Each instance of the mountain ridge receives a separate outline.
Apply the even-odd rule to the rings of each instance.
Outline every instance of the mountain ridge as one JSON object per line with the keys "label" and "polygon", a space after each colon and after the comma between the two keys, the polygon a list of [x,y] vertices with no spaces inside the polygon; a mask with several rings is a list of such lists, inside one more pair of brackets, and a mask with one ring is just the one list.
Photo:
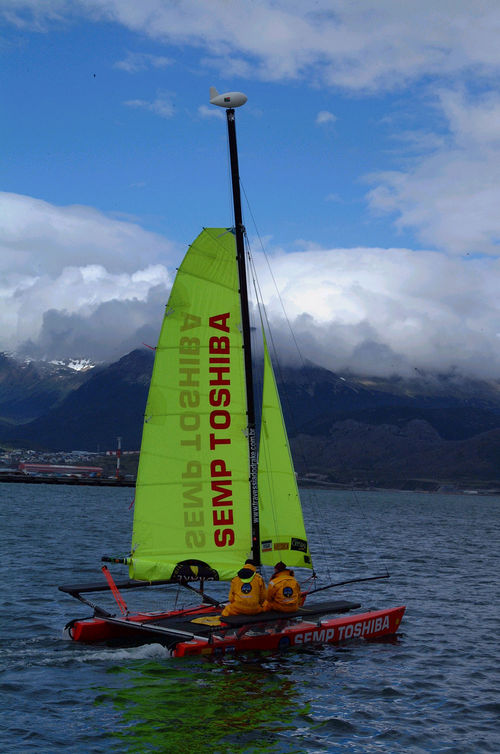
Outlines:
{"label": "mountain ridge", "polygon": [[[411,380],[395,377],[386,379],[334,373],[325,368],[308,364],[299,368],[289,366],[280,368],[278,381],[295,464],[299,474],[314,473],[332,481],[344,483],[354,479],[375,483],[429,476],[447,480],[470,478],[493,480],[500,477],[497,460],[500,449],[500,382],[475,380],[457,375],[420,375]],[[116,437],[121,437],[123,449],[137,450],[140,446],[143,418],[154,356],[150,349],[137,349],[111,364],[97,366],[86,373],[77,372],[73,382],[65,371],[41,378],[42,368],[26,367],[17,372],[13,357],[0,358],[0,407],[9,404],[17,374],[21,395],[28,385],[31,392],[23,402],[19,394],[11,404],[9,417],[0,414],[0,443],[35,449],[66,450],[85,449],[95,451],[116,447]],[[38,415],[23,422],[39,396]],[[34,388],[37,378],[39,392]]]}
{"label": "mountain ridge", "polygon": [[70,393],[84,383],[90,374],[88,370],[76,370],[66,364],[26,359],[20,360],[10,354],[0,351],[0,419],[15,424],[32,420],[54,407]]}

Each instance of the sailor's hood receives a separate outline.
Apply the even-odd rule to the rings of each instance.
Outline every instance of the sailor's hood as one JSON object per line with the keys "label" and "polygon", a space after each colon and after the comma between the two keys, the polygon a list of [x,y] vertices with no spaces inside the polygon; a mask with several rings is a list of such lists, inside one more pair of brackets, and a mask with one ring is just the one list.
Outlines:
{"label": "sailor's hood", "polygon": [[239,570],[237,575],[240,579],[248,581],[252,579],[256,572],[256,567],[249,564],[245,564],[245,566]]}

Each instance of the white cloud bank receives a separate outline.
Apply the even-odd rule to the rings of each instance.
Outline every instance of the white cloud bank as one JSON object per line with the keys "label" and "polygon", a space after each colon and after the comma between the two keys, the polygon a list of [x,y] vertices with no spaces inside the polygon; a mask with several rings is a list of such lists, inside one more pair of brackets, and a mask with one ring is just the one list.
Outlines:
{"label": "white cloud bank", "polygon": [[[276,254],[272,258],[273,277],[279,282],[280,295],[304,357],[333,370],[384,376],[395,374],[414,376],[416,369],[432,372],[456,371],[469,376],[496,377],[500,376],[500,303],[497,293],[500,259],[451,258],[439,252],[424,251],[416,252],[406,249],[353,248]],[[284,320],[281,304],[271,285],[266,284],[263,289],[270,317],[280,333],[280,341],[291,343]],[[288,348],[288,359],[294,359],[294,350],[291,344]],[[259,263],[265,276],[264,265]]]}
{"label": "white cloud bank", "polygon": [[468,70],[480,75],[495,72],[500,64],[500,48],[498,41],[500,10],[497,0],[484,0],[480,3],[449,0],[405,0],[316,0],[314,4],[295,0],[230,0],[183,0],[175,3],[156,0],[140,3],[134,0],[30,0],[3,0],[0,14],[11,23],[43,29],[51,21],[86,15],[93,20],[113,21],[156,40],[181,45],[193,45],[205,53],[214,68],[223,67],[227,75],[233,73],[270,81],[311,78],[314,82],[357,90],[391,88],[427,75],[447,76]]}
{"label": "white cloud bank", "polygon": [[0,191],[0,269],[3,281],[18,272],[34,274],[59,272],[63,267],[102,264],[108,269],[115,272],[136,270],[142,260],[147,259],[153,263],[163,256],[175,253],[175,247],[164,238],[144,229],[137,223],[111,217],[91,207],[78,205],[60,207],[36,198]]}
{"label": "white cloud bank", "polygon": [[[115,22],[161,43],[190,45],[199,50],[205,69],[270,81],[302,80],[315,85],[342,87],[352,93],[378,93],[425,79],[443,119],[439,130],[406,135],[415,151],[402,153],[400,168],[373,176],[369,202],[374,211],[392,213],[400,229],[412,229],[426,246],[454,254],[403,249],[332,249],[274,255],[275,275],[305,356],[330,368],[379,373],[458,369],[469,374],[499,376],[500,310],[497,281],[499,272],[500,204],[500,97],[492,87],[500,69],[500,6],[496,0],[485,0],[481,3],[425,0],[318,0],[312,6],[296,0],[212,0],[186,0],[182,2],[110,0],[2,0],[0,15],[10,23],[44,30],[53,22],[86,16],[93,21]],[[96,349],[111,355],[143,338],[144,332],[156,332],[170,279],[168,256],[173,246],[135,223],[116,220],[87,207],[57,207],[33,198],[4,194],[0,196],[1,346],[10,349],[29,338],[46,355],[95,355]],[[128,103],[170,118],[173,99],[160,92],[155,100],[133,100]],[[264,287],[273,319],[279,324],[281,315],[272,291]],[[129,71],[155,63],[143,57],[124,61]],[[81,353],[70,351],[80,343]],[[488,257],[466,256],[477,252]]]}
{"label": "white cloud bank", "polygon": [[[373,374],[412,374],[415,368],[431,371],[457,370],[468,375],[496,376],[500,374],[500,302],[496,283],[500,269],[499,259],[451,258],[438,252],[397,249],[353,248],[271,253],[271,263],[284,305],[304,357],[331,369]],[[87,207],[60,207],[19,195],[0,194],[0,295],[0,348],[48,358],[83,357],[110,361],[144,343],[155,344],[173,275],[171,271],[180,251],[163,238],[142,229],[138,224],[116,220]],[[280,341],[286,341],[281,303],[276,291],[266,280],[266,263],[258,252],[256,260],[267,310]],[[291,349],[287,359],[297,360]]]}
{"label": "white cloud bank", "polygon": [[[47,202],[16,194],[0,193],[0,348],[14,352],[27,341],[31,341],[31,350],[39,356],[55,357],[86,354],[98,358],[115,357],[121,354],[135,332],[148,326],[154,315],[161,317],[161,307],[155,297],[158,289],[163,302],[171,279],[163,262],[178,256],[178,250],[165,239],[140,227],[137,223],[114,219],[92,208],[80,206],[58,207]],[[75,339],[71,333],[79,331],[79,339]],[[101,347],[96,343],[100,333]]]}

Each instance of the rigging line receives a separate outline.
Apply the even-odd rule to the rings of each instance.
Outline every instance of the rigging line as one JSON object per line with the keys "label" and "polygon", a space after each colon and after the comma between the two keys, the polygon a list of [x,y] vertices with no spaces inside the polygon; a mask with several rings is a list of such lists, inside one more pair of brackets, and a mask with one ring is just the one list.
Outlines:
{"label": "rigging line", "polygon": [[[286,382],[283,375],[277,347],[273,337],[273,332],[269,320],[254,261],[251,252],[247,235],[246,240],[248,248],[248,255],[250,271],[257,301],[257,306],[261,324],[263,331],[268,334],[274,357],[280,377],[282,385],[286,387]],[[285,388],[284,395],[289,414],[293,420],[293,415],[288,393]],[[304,456],[303,449],[299,440],[298,444],[298,450],[302,456],[302,463],[307,470],[307,464]],[[318,549],[321,553],[326,556],[326,546],[322,538]],[[315,493],[311,494],[315,514],[317,511],[317,499]],[[328,564],[325,569],[329,579],[332,579]],[[276,513],[273,505],[273,519],[276,527]],[[312,579],[316,579],[316,574],[313,567],[313,574]],[[291,450],[288,444],[288,451],[291,457]],[[329,563],[325,556],[324,562]],[[291,458],[292,462],[293,469],[293,458]]]}
{"label": "rigging line", "polygon": [[[306,366],[305,360],[292,328],[271,267],[270,262],[257,226],[248,197],[242,183],[241,187],[254,228],[260,245],[286,322],[302,366]],[[374,545],[376,542],[365,508],[357,495],[352,482],[347,488],[356,502],[366,524],[366,528]],[[284,394],[289,415],[293,423],[296,437],[296,446],[301,455],[301,459],[305,469],[308,467],[303,446],[298,436],[297,427],[294,421],[294,416],[286,390]],[[274,355],[282,385],[285,384],[277,351],[267,317],[267,312],[264,305],[263,306],[266,317],[267,329],[269,333]],[[320,548],[325,556],[328,548],[333,552],[333,541],[329,536],[329,528],[325,536],[320,537],[320,541],[325,546]],[[316,513],[320,512],[316,490],[312,489],[310,493]],[[384,558],[379,556],[381,561],[388,573],[388,569]],[[330,570],[326,569],[330,578]]]}
{"label": "rigging line", "polygon": [[[259,302],[259,313],[263,330],[268,334],[278,373],[280,377],[282,386],[286,386],[286,381],[283,374],[277,348],[267,313],[267,310],[263,301],[263,297],[253,258],[249,255],[251,262],[251,268],[252,276],[257,298]],[[285,388],[284,394],[289,416],[293,418],[293,414],[288,393]],[[303,465],[307,470],[307,464],[300,441],[297,442],[298,450],[302,458]],[[326,546],[323,538],[318,549],[322,555],[326,555]],[[313,492],[313,505],[317,503],[316,496]],[[331,580],[331,575],[328,566],[325,569]],[[325,556],[324,561],[328,562]],[[313,507],[317,508],[317,504]]]}
{"label": "rigging line", "polygon": [[[275,278],[270,263],[265,247],[258,229],[246,192],[242,183],[241,182],[241,187],[255,231],[269,271],[284,317],[302,365],[305,366],[305,360],[303,356],[299,345],[292,328]],[[267,320],[267,312],[266,314],[266,322]]]}
{"label": "rigging line", "polygon": [[[260,285],[251,251],[249,240],[245,232],[246,253],[248,261],[249,275],[252,281],[262,333],[266,339],[266,330],[272,340],[272,333]],[[274,499],[272,493],[272,486],[268,475],[266,475],[267,488],[269,496],[274,533],[275,537],[279,537],[279,527],[277,517],[277,508],[274,503]],[[270,446],[266,442],[264,446],[268,468],[271,468],[270,457]],[[316,574],[313,568],[312,574],[305,583],[316,580]],[[293,470],[293,462],[288,442],[287,444]],[[275,354],[275,361],[279,362]],[[262,452],[262,444],[259,451]],[[275,346],[273,351],[277,352]],[[263,395],[262,397],[262,408],[263,406]],[[263,430],[261,426],[261,434]],[[296,493],[298,496],[298,489]]]}
{"label": "rigging line", "polygon": [[[270,324],[253,258],[249,252],[248,254],[253,275],[253,280],[258,300],[260,299],[259,312],[262,321],[262,311],[265,317],[266,327],[275,362],[282,386],[286,387],[286,383],[278,354],[278,351]],[[305,361],[294,334],[267,255],[250,206],[249,210],[276,292],[287,324],[301,363],[305,367]],[[296,437],[296,447],[301,459],[304,468],[307,472],[308,465],[303,447],[294,418],[288,392],[285,388],[284,397],[289,416],[294,428]],[[328,563],[327,550],[332,550],[332,544],[329,540],[329,535],[327,531],[327,536],[320,537],[318,550],[324,556],[325,568],[328,578],[332,579]],[[310,488],[309,492],[314,511],[317,517],[319,510],[318,498],[316,490]],[[247,204],[248,199],[242,186]],[[250,245],[247,236],[248,247]]]}
{"label": "rigging line", "polygon": [[[245,240],[247,257],[249,264],[249,271],[251,278],[256,299],[257,309],[260,321],[262,332],[265,334],[264,317],[267,323],[267,329],[269,332],[269,325],[261,291],[256,273],[254,261],[251,252],[250,243],[247,235],[245,232]],[[266,475],[266,481],[269,498],[271,501],[271,510],[274,528],[274,535],[276,539],[279,535],[279,528],[278,524],[277,511],[271,492],[270,476]],[[264,399],[262,385],[261,408],[261,418],[260,435],[262,438],[263,426],[262,420]],[[271,466],[270,451],[269,445],[265,444],[267,467]],[[259,444],[259,452],[262,452],[262,441]]]}
{"label": "rigging line", "polygon": [[[261,248],[287,325],[302,367],[306,366],[305,360],[292,328],[278,287],[260,234],[254,217],[250,203],[243,184],[240,179],[241,188]],[[303,445],[300,438],[287,391],[285,389],[284,396],[287,410],[295,432],[295,444],[305,470],[307,471],[308,466]],[[286,386],[278,353],[267,315],[267,310],[263,303],[263,297],[257,282],[261,298],[271,345],[281,384]],[[330,538],[328,529],[325,536],[320,537],[319,549],[324,557],[324,562],[328,564],[327,548],[333,552],[333,543]],[[316,516],[320,513],[317,493],[314,488],[309,490],[310,497]],[[249,252],[248,256],[252,263],[252,270],[257,281],[258,281],[252,256]],[[329,579],[331,577],[329,566],[325,569]],[[249,246],[248,236],[245,237]]]}
{"label": "rigging line", "polygon": [[[266,331],[269,335],[275,356],[275,362],[279,365],[279,360],[277,357],[277,350],[273,340],[272,331],[264,302],[262,293],[253,258],[251,254],[248,238],[246,238],[248,249],[248,255],[250,272],[257,302],[257,307],[262,331],[267,342]],[[277,512],[272,495],[268,495],[271,502],[271,507],[275,536],[279,536],[279,531],[277,519]],[[316,580],[316,574],[313,567],[311,576],[305,583]],[[287,443],[293,470],[293,459],[291,456],[291,451],[288,443]],[[267,459],[269,469],[271,465],[268,454]],[[267,453],[269,454],[269,446],[266,444]],[[268,481],[268,485],[269,491],[271,486]],[[300,496],[297,489],[296,494]],[[285,390],[285,397],[288,397]]]}

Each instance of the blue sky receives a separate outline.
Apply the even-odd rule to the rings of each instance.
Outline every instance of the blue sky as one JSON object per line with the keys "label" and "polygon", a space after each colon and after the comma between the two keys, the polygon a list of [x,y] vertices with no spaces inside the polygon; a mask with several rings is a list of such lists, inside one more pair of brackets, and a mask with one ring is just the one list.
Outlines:
{"label": "blue sky", "polygon": [[201,224],[229,222],[230,210],[227,187],[227,161],[225,128],[221,113],[208,104],[208,86],[214,82],[221,90],[244,89],[250,101],[238,115],[238,133],[242,181],[263,234],[278,234],[284,244],[301,237],[316,243],[330,243],[334,236],[338,245],[394,243],[394,228],[366,211],[364,174],[399,164],[385,119],[395,116],[411,119],[408,99],[376,95],[356,95],[310,85],[302,80],[287,82],[257,82],[200,68],[200,51],[186,46],[163,45],[126,30],[120,24],[79,22],[49,24],[40,32],[3,28],[10,41],[3,46],[4,102],[8,102],[2,169],[5,190],[37,197],[58,205],[85,204],[108,213],[124,213],[138,218],[143,226],[186,244]]}
{"label": "blue sky", "polygon": [[[0,212],[0,349],[53,358],[68,355],[110,360],[155,335],[173,274],[184,250],[202,226],[231,224],[231,207],[224,113],[208,105],[208,88],[245,91],[249,102],[237,112],[241,179],[250,207],[244,205],[245,223],[261,266],[257,232],[264,241],[289,315],[295,323],[305,355],[331,368],[384,373],[455,369],[466,374],[500,376],[498,292],[500,126],[500,97],[498,93],[500,8],[496,2],[422,2],[322,0],[311,4],[291,0],[150,2],[138,4],[131,0],[2,0],[0,14],[1,98],[2,102]],[[280,325],[276,294],[264,283],[270,313]]]}

